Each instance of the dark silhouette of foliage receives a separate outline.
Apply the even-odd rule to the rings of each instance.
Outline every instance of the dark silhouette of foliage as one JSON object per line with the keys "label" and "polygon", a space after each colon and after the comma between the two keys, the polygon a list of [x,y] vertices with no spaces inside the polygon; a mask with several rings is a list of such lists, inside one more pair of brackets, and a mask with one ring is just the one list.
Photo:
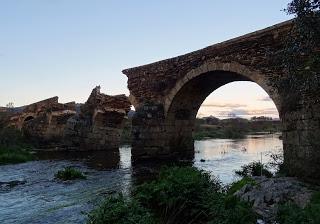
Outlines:
{"label": "dark silhouette of foliage", "polygon": [[273,176],[272,172],[271,172],[266,168],[268,167],[260,162],[252,162],[248,164],[242,166],[240,170],[236,170],[235,173],[240,176],[243,177],[260,176],[265,176],[269,178]]}
{"label": "dark silhouette of foliage", "polygon": [[[317,95],[319,90],[320,82],[320,73],[319,75],[320,67],[320,0],[293,0],[284,11],[291,15],[295,16],[293,23],[293,27],[287,38],[285,48],[281,56],[281,65],[286,73],[285,78],[279,81],[279,86],[280,91],[283,90],[282,94],[291,110],[297,107],[298,103],[306,92],[310,95]],[[288,92],[292,92],[300,93],[293,97],[292,93],[289,97]]]}

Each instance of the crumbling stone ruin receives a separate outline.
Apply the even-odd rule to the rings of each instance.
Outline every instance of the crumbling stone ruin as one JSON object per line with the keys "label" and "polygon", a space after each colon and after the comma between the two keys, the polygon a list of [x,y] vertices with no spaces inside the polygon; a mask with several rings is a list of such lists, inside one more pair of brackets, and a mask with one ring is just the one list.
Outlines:
{"label": "crumbling stone ruin", "polygon": [[131,105],[128,99],[125,95],[121,95],[111,96],[100,93],[100,86],[97,86],[92,92],[86,103],[81,105],[77,105],[73,102],[62,104],[58,102],[58,97],[50,98],[24,107],[21,112],[13,114],[9,119],[8,126],[14,127],[22,131],[29,140],[40,148],[74,149],[81,150],[96,150],[115,149],[119,147],[123,121],[130,109]]}
{"label": "crumbling stone ruin", "polygon": [[92,92],[86,103],[80,107],[81,112],[68,120],[64,135],[67,143],[67,145],[87,150],[101,150],[108,148],[117,149],[120,143],[121,132],[123,125],[123,121],[130,109],[131,105],[128,99],[125,95],[121,95],[111,96],[100,93],[100,86],[97,86]]}
{"label": "crumbling stone ruin", "polygon": [[31,104],[24,107],[22,111],[16,114],[10,118],[9,125],[10,126],[17,128],[23,131],[24,134],[30,141],[38,143],[36,144],[38,145],[51,147],[54,142],[55,145],[62,142],[63,136],[63,132],[65,128],[67,120],[76,114],[76,106],[75,102],[65,103],[67,104],[62,104],[58,102],[58,97],[53,97],[48,99]]}

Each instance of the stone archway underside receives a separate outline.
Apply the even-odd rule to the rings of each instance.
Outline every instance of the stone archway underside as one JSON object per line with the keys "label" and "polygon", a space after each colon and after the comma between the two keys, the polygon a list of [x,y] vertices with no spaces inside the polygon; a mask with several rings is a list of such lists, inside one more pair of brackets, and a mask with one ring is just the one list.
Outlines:
{"label": "stone archway underside", "polygon": [[[252,33],[184,55],[151,64],[129,69],[122,71],[128,78],[128,87],[130,91],[130,100],[137,110],[133,120],[133,143],[132,154],[134,160],[147,159],[155,159],[191,155],[193,149],[192,130],[195,116],[204,99],[213,91],[223,85],[235,81],[253,81],[262,87],[274,101],[283,124],[283,142],[285,163],[291,174],[307,178],[320,179],[320,141],[313,141],[320,138],[320,100],[303,96],[298,103],[299,107],[294,108],[288,107],[287,102],[281,94],[277,83],[285,74],[276,57],[283,49],[287,35],[292,26],[292,20],[265,29]],[[288,91],[285,97],[298,94]]]}

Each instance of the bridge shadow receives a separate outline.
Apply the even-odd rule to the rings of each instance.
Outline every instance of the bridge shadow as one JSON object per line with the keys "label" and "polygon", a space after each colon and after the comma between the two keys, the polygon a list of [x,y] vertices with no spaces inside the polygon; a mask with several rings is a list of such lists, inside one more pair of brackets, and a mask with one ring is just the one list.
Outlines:
{"label": "bridge shadow", "polygon": [[54,151],[40,150],[36,152],[36,157],[40,160],[62,160],[79,161],[85,163],[89,167],[97,170],[101,170],[118,169],[120,166],[120,154],[118,149],[112,149],[114,150],[102,151],[79,151],[75,150],[69,151]]}

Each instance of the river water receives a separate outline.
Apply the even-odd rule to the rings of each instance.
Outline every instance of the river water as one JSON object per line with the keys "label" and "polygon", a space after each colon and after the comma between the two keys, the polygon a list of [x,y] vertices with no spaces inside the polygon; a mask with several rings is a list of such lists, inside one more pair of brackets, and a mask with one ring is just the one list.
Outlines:
{"label": "river water", "polygon": [[[98,153],[71,152],[62,154],[57,152],[39,154],[40,160],[20,164],[0,166],[0,223],[8,224],[15,223],[31,224],[44,223],[86,223],[86,214],[106,196],[117,192],[128,193],[134,179],[134,169],[131,164],[131,154],[129,146],[122,146],[118,152]],[[195,142],[195,154],[193,165],[201,169],[208,171],[213,175],[218,177],[225,185],[235,180],[234,171],[248,162],[262,160],[263,164],[270,160],[269,154],[281,152],[282,144],[278,134],[273,135],[250,135],[246,138],[238,140],[224,139],[208,139]],[[85,173],[88,179],[62,182],[54,178],[54,174],[59,170],[69,166],[75,167]]]}

